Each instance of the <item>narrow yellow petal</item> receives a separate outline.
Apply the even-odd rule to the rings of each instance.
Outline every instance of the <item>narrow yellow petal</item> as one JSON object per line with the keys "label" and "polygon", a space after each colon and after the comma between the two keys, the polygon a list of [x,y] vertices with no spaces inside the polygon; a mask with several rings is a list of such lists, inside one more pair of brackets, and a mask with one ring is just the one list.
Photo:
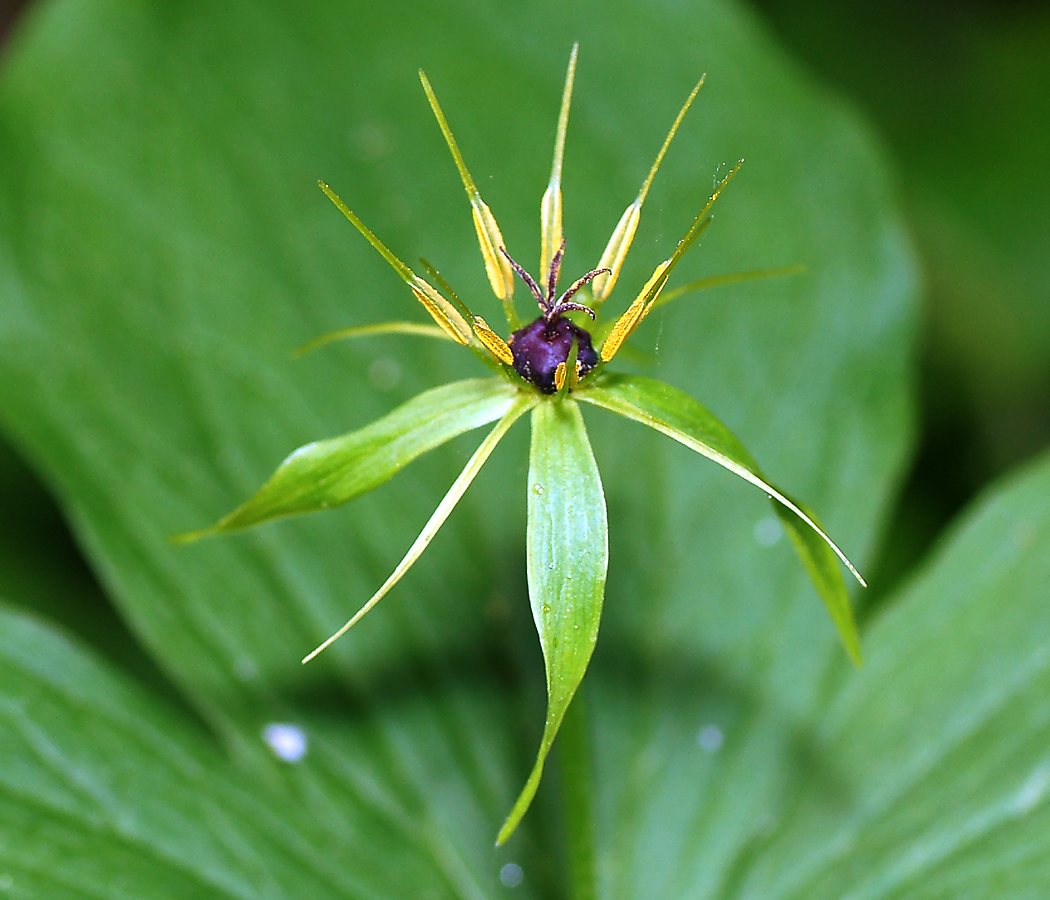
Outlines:
{"label": "narrow yellow petal", "polygon": [[554,254],[561,245],[562,239],[562,201],[560,185],[568,118],[570,108],[579,44],[573,46],[567,71],[557,129],[550,181],[541,203],[541,248],[540,277],[541,285],[546,289],[550,264]]}
{"label": "narrow yellow petal", "polygon": [[474,316],[474,331],[480,341],[485,347],[496,359],[505,364],[512,365],[514,360],[512,350],[503,339],[491,329],[481,316]]}
{"label": "narrow yellow petal", "polygon": [[430,285],[425,281],[417,276],[411,287],[416,297],[438,325],[451,339],[463,345],[469,344],[472,332],[466,321],[456,308],[444,298]]}
{"label": "narrow yellow petal", "polygon": [[688,283],[662,295],[654,305],[662,306],[687,293],[703,291],[708,289],[746,281],[804,274],[807,270],[807,266],[803,264],[793,264],[785,266],[758,269],[708,276]]}
{"label": "narrow yellow petal", "polygon": [[445,329],[423,323],[397,321],[376,323],[360,326],[355,326],[341,329],[324,334],[300,346],[293,351],[293,358],[300,357],[330,343],[347,339],[374,335],[403,334],[430,337],[444,340],[447,336]]}

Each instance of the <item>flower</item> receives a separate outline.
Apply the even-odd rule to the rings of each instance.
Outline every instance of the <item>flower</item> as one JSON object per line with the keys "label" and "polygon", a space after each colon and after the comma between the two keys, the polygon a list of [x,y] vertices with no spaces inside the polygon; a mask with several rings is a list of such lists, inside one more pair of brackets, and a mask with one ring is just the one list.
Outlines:
{"label": "flower", "polygon": [[[539,282],[510,256],[495,219],[473,181],[426,74],[420,79],[466,189],[488,279],[503,307],[509,333],[506,340],[465,304],[430,264],[422,263],[436,287],[399,260],[323,181],[320,186],[335,205],[404,280],[434,323],[390,322],[332,332],[299,349],[302,353],[337,339],[392,332],[427,336],[462,344],[496,374],[429,389],[368,426],[341,437],[308,444],[291,453],[252,498],[207,529],[180,536],[180,541],[248,527],[282,516],[335,507],[378,486],[418,456],[467,431],[495,422],[393,573],[355,615],[302,660],[306,663],[345,633],[383,598],[423,553],[503,436],[527,412],[532,426],[527,495],[527,569],[530,600],[544,655],[548,689],[548,715],[533,771],[500,832],[497,844],[506,840],[525,814],[538,786],[546,757],[592,655],[603,601],[608,557],[606,505],[602,485],[581,412],[581,403],[601,407],[658,430],[765,491],[828,610],[850,655],[860,663],[859,643],[839,560],[864,584],[855,568],[825,533],[815,514],[768,482],[747,450],[712,413],[678,389],[650,378],[610,373],[606,367],[652,309],[687,291],[738,278],[786,273],[778,269],[710,279],[662,293],[676,265],[711,222],[710,208],[741,165],[736,164],[718,184],[669,258],[660,263],[637,297],[617,319],[604,321],[599,314],[615,285],[637,229],[648,190],[679,125],[704,82],[700,80],[679,112],[638,194],[621,217],[597,266],[557,295],[564,245],[561,211],[561,168],[577,54],[572,48],[556,135],[551,180],[541,202],[541,261]],[[540,314],[529,323],[519,321],[513,299],[516,275],[527,285]]]}

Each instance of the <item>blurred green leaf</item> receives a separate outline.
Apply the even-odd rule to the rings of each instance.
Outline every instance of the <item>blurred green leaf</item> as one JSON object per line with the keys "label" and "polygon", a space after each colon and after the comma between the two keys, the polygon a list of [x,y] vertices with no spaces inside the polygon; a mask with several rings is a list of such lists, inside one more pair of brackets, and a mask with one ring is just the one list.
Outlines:
{"label": "blurred green leaf", "polygon": [[[918,4],[897,0],[881,5],[843,4],[828,0],[761,0],[776,27],[820,73],[863,103],[879,124],[900,165],[902,195],[922,254],[929,290],[926,360],[927,426],[941,456],[960,467],[957,490],[973,491],[989,478],[1050,442],[1050,302],[1050,175],[1044,162],[1050,155],[1050,10],[1045,3],[972,3]],[[954,432],[963,416],[972,419],[961,442]]]}
{"label": "blurred green leaf", "polygon": [[[330,179],[400,258],[432,258],[473,309],[499,315],[478,256],[468,206],[413,73],[425,66],[513,254],[529,256],[570,40],[582,42],[563,170],[567,273],[592,267],[690,87],[707,70],[706,87],[663,164],[618,287],[629,298],[673,248],[724,162],[749,159],[703,243],[675,272],[686,283],[706,275],[804,262],[805,277],[727,287],[653,312],[633,339],[656,348],[658,376],[703,400],[864,559],[907,451],[914,275],[884,166],[863,126],[792,67],[749,13],[727,4],[609,3],[602,14],[552,1],[499,9],[457,5],[209,2],[186,7],[141,0],[60,0],[37,7],[5,54],[0,89],[0,420],[55,491],[90,561],[136,635],[219,736],[236,772],[273,773],[261,728],[291,718],[324,735],[324,768],[293,768],[312,818],[287,813],[288,828],[342,860],[349,877],[367,877],[373,850],[423,861],[403,865],[404,884],[359,893],[378,897],[427,896],[436,859],[461,896],[490,895],[503,862],[520,862],[531,891],[556,896],[560,882],[557,827],[545,828],[544,793],[503,856],[492,854],[492,836],[529,769],[544,673],[524,612],[523,445],[509,436],[427,554],[376,614],[308,668],[297,661],[369,595],[414,537],[471,450],[457,439],[345,509],[188,547],[171,547],[169,534],[213,520],[251,494],[292,446],[362,427],[421,391],[478,369],[457,347],[393,336],[345,345],[292,362],[288,352],[323,331],[419,314],[395,275],[333,213],[314,183]],[[737,685],[746,696],[806,722],[838,654],[834,634],[785,546],[755,540],[768,514],[761,497],[748,499],[660,437],[599,416],[589,429],[609,502],[611,575],[602,645]],[[457,701],[460,684],[491,691],[490,705]],[[421,852],[396,822],[424,821]],[[754,785],[776,784],[775,769],[754,768]],[[370,818],[375,802],[399,816]],[[682,833],[667,819],[660,841]],[[647,697],[639,684],[622,707]],[[674,714],[661,700],[646,715]]]}
{"label": "blurred green leaf", "polygon": [[528,489],[527,557],[529,592],[533,616],[544,653],[548,699],[547,715],[537,759],[525,787],[499,833],[498,843],[502,843],[514,832],[536,793],[547,757],[568,708],[587,669],[597,637],[608,565],[608,526],[602,485],[578,405],[571,398],[541,403],[533,409]]}
{"label": "blurred green leaf", "polygon": [[180,541],[253,526],[278,517],[336,507],[383,484],[414,459],[465,432],[500,418],[511,406],[518,391],[503,378],[462,381],[426,391],[380,419],[359,430],[340,437],[306,444],[289,455],[260,489],[250,499],[209,528],[179,536]]}
{"label": "blurred green leaf", "polygon": [[[482,898],[499,889],[494,865],[480,882],[428,805],[438,795],[460,829],[474,829],[494,814],[485,786],[506,797],[505,760],[493,765],[507,745],[496,735],[481,736],[500,720],[499,705],[488,688],[448,685],[424,704],[415,699],[389,704],[379,720],[358,719],[351,742],[340,736],[345,726],[302,705],[287,722],[269,724],[283,730],[270,738],[276,754],[236,767],[199,728],[28,617],[0,609],[0,874],[5,892],[14,897],[270,898],[275,897],[373,897]],[[454,784],[450,763],[479,779],[465,792]],[[443,729],[443,718],[461,721],[479,741]],[[331,784],[342,783],[353,802],[335,803]],[[423,742],[429,749],[425,761],[400,747]]]}
{"label": "blurred green leaf", "polygon": [[1041,896],[1050,882],[1050,612],[1046,599],[1050,570],[1050,456],[991,491],[971,509],[931,560],[865,635],[866,665],[861,671],[842,666],[830,685],[822,713],[802,721],[714,673],[605,654],[600,643],[588,684],[591,689],[601,896],[608,898],[829,898],[1024,898]]}

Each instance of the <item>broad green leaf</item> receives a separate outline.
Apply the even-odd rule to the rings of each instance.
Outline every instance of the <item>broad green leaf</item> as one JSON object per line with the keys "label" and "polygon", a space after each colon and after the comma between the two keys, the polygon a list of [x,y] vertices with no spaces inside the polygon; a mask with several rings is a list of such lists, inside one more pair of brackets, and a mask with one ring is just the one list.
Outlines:
{"label": "broad green leaf", "polygon": [[503,843],[513,832],[532,801],[540,782],[545,762],[561,723],[587,668],[597,637],[608,565],[608,529],[603,488],[578,405],[571,399],[541,402],[532,412],[532,433],[527,491],[528,503],[527,558],[530,601],[544,656],[548,698],[546,721],[536,762],[523,790],[501,830],[497,843]]}
{"label": "broad green leaf", "polygon": [[[473,723],[479,735],[500,720],[499,704],[490,690],[450,685],[426,706],[409,699],[388,703],[378,716],[360,719],[354,741],[341,740],[338,728],[310,709],[286,710],[292,718],[256,724],[252,765],[236,765],[200,727],[28,617],[0,607],[0,883],[6,896],[60,900],[91,897],[182,898],[400,898],[409,896],[480,899],[497,895],[499,861],[489,853],[471,867],[456,845],[456,834],[433,816],[436,796],[457,809],[457,828],[477,831],[506,791],[507,744],[492,732],[484,749],[433,724],[448,715]],[[470,782],[466,762],[477,772],[486,754],[500,761],[488,774],[504,782],[493,797]],[[398,748],[425,741],[429,760]],[[272,744],[286,754],[284,761],[264,748],[269,724]],[[275,724],[285,728],[283,745],[271,730]],[[450,762],[461,764],[456,775],[447,771]]]}
{"label": "broad green leaf", "polygon": [[861,662],[859,639],[847,591],[836,556],[863,585],[860,574],[827,535],[812,511],[788,497],[765,478],[752,456],[733,434],[708,410],[686,394],[662,382],[638,376],[605,375],[594,386],[579,392],[579,399],[647,425],[716,462],[770,495],[775,509],[818,592],[826,605],[846,649],[857,664]]}
{"label": "broad green leaf", "polygon": [[500,418],[509,410],[519,392],[502,377],[458,382],[426,391],[370,425],[341,437],[310,443],[291,453],[253,497],[207,529],[179,536],[181,541],[252,526],[275,518],[336,507],[382,484],[413,460],[456,436]]}

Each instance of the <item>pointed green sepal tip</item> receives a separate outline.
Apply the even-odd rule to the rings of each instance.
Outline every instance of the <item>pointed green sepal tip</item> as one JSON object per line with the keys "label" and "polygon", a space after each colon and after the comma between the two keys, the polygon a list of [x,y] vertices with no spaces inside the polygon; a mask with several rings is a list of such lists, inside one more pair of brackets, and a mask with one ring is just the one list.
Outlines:
{"label": "pointed green sepal tip", "polygon": [[496,840],[496,847],[503,845],[514,833],[531,804],[538,789],[542,777],[544,765],[550,745],[553,741],[553,736],[547,742],[547,735],[545,731],[542,748],[524,788],[520,794],[500,830]]}

